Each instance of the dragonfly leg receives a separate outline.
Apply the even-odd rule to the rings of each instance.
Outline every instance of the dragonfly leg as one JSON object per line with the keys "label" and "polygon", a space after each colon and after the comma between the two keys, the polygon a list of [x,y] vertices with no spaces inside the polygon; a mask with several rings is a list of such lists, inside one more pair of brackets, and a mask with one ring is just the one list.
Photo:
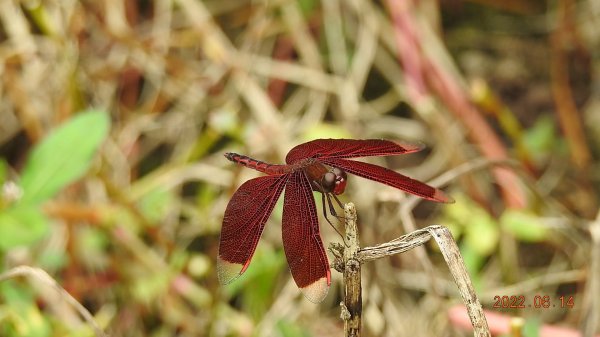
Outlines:
{"label": "dragonfly leg", "polygon": [[344,208],[342,204],[339,200],[335,194],[332,194],[328,193],[327,196],[327,200],[329,205],[330,211],[331,214],[340,220],[342,219],[346,220],[344,216],[338,216],[336,212],[330,197],[330,195],[334,197],[334,198],[338,204],[342,209],[343,210]]}
{"label": "dragonfly leg", "polygon": [[[322,207],[325,219],[335,231],[339,234],[342,239],[344,241],[344,237],[328,218],[327,216],[327,212],[325,202],[326,195],[324,192],[322,195]],[[331,207],[332,205],[330,200],[328,196],[327,195],[327,199],[330,207],[330,211],[333,215],[337,217],[336,213],[335,215],[335,210]]]}
{"label": "dragonfly leg", "polygon": [[335,194],[332,194],[332,195],[340,207],[340,208],[344,209],[344,206],[343,205]]}

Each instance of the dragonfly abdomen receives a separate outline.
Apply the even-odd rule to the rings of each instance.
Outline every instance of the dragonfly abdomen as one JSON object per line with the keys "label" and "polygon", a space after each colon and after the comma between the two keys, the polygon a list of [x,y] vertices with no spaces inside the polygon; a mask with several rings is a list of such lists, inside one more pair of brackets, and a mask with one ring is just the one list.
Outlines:
{"label": "dragonfly abdomen", "polygon": [[286,165],[269,164],[262,161],[251,158],[247,156],[234,153],[225,153],[225,157],[229,160],[233,162],[256,170],[270,175],[276,175],[285,174],[290,172],[290,166]]}

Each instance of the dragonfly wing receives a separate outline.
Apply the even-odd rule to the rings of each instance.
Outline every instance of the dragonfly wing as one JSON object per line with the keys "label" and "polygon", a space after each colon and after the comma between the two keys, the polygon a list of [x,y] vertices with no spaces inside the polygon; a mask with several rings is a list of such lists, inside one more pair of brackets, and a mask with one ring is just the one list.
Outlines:
{"label": "dragonfly wing", "polygon": [[286,163],[292,164],[299,160],[307,158],[352,158],[374,156],[384,156],[397,155],[419,151],[423,149],[424,145],[420,143],[399,142],[395,142],[379,139],[367,139],[363,140],[347,139],[318,139],[298,145],[290,150],[286,157]]}
{"label": "dragonfly wing", "polygon": [[242,184],[232,197],[228,204],[224,214],[217,263],[218,280],[222,284],[229,283],[241,275],[247,268],[254,253],[265,224],[282,192],[289,175],[280,175],[278,176],[265,176],[252,179]]}
{"label": "dragonfly wing", "polygon": [[328,292],[330,282],[330,270],[327,257],[320,236],[317,212],[310,183],[304,171],[299,170],[292,174],[287,184],[284,199],[282,235],[285,253],[293,277],[297,285],[308,299],[315,303],[321,302]]}
{"label": "dragonfly wing", "polygon": [[351,173],[361,177],[388,185],[418,196],[425,199],[446,203],[451,203],[455,201],[442,191],[419,181],[400,174],[392,170],[379,166],[367,163],[350,160],[340,159],[324,159],[323,162],[328,165],[342,169],[348,173]]}

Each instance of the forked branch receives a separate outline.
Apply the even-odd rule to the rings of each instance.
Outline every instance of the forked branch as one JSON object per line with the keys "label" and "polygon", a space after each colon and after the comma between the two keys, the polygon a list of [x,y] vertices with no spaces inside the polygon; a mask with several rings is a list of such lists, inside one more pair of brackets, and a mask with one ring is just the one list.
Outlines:
{"label": "forked branch", "polygon": [[474,337],[487,337],[491,336],[482,307],[476,295],[458,247],[455,242],[450,231],[446,227],[439,225],[434,225],[402,236],[389,242],[372,247],[359,248],[356,226],[356,212],[353,204],[349,203],[345,205],[346,246],[344,249],[343,258],[339,251],[341,247],[334,247],[332,250],[336,256],[334,267],[339,271],[344,271],[344,300],[342,304],[342,315],[345,322],[345,328],[346,336],[360,336],[361,301],[360,274],[360,264],[377,259],[407,251],[423,244],[433,237],[438,245],[454,279],[462,298],[474,329]]}

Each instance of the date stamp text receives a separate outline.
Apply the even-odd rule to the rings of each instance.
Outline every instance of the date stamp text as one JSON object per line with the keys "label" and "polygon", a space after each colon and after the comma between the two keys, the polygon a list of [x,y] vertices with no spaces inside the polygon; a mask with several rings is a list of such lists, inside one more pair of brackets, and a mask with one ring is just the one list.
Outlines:
{"label": "date stamp text", "polygon": [[503,296],[498,296],[494,296],[494,301],[493,308],[504,308],[516,309],[533,308],[539,309],[558,308],[567,308],[569,309],[574,307],[575,303],[573,296],[563,296],[553,297],[546,295],[536,295],[528,297],[523,295]]}

